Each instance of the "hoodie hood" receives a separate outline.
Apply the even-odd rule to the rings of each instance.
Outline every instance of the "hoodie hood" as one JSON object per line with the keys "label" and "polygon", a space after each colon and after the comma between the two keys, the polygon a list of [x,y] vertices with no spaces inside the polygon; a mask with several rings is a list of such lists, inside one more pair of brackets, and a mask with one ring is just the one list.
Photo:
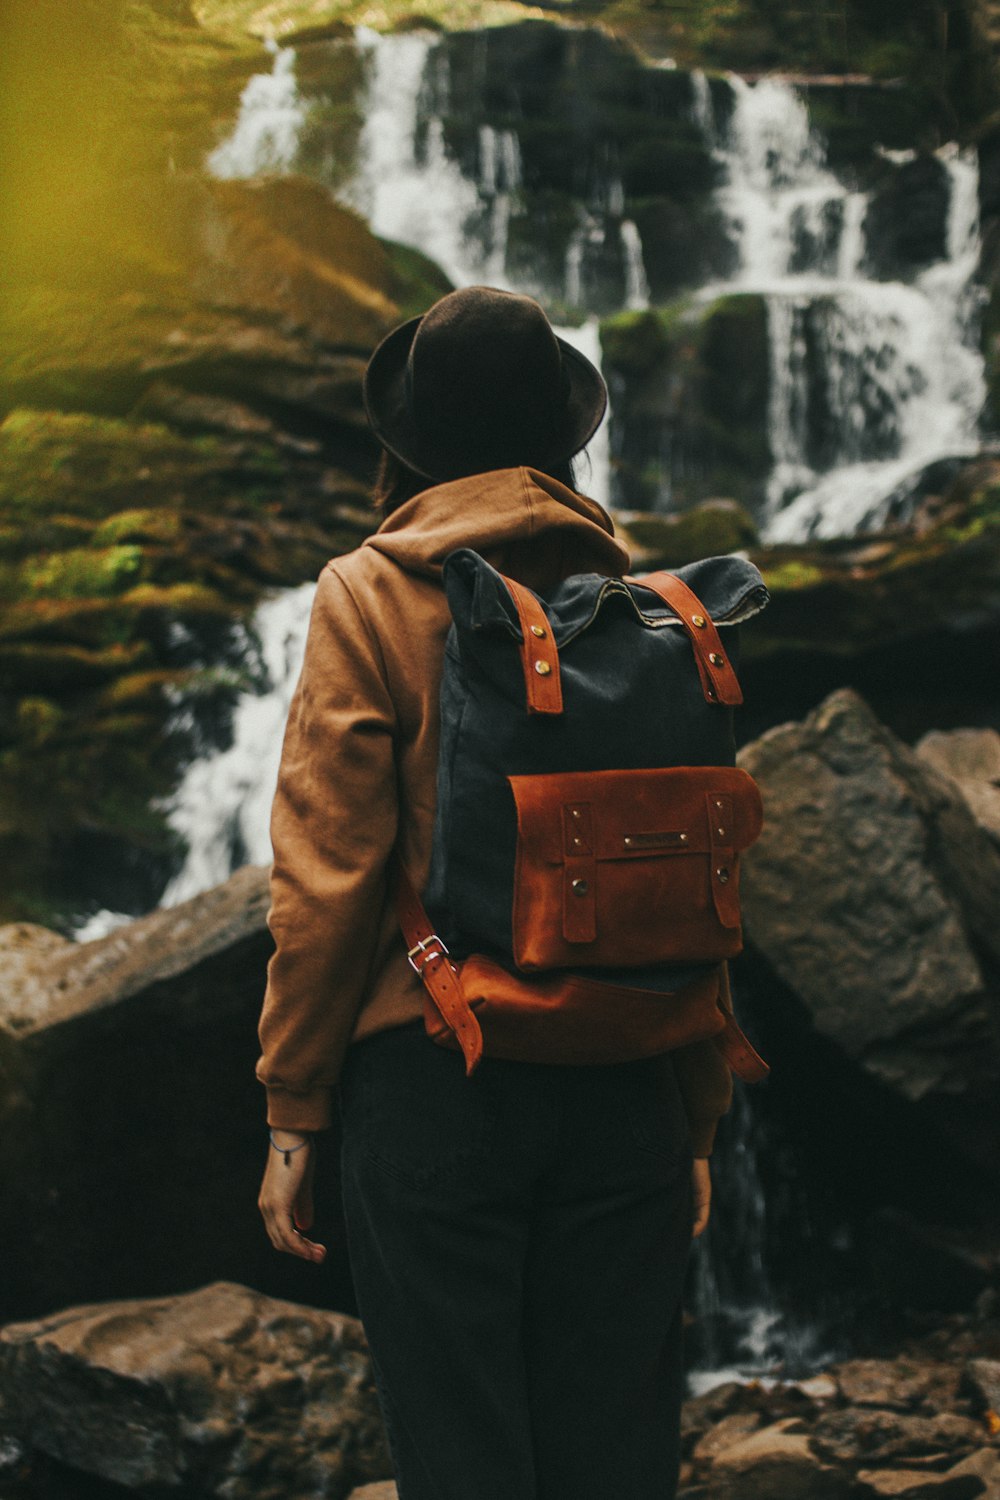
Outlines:
{"label": "hoodie hood", "polygon": [[397,508],[363,545],[373,547],[407,570],[440,580],[444,559],[458,548],[470,548],[481,553],[504,547],[509,557],[523,550],[525,561],[543,550],[549,564],[563,574],[592,571],[618,576],[628,570],[630,558],[626,547],[614,538],[613,521],[601,506],[538,470],[522,467],[491,471],[440,484],[419,493]]}

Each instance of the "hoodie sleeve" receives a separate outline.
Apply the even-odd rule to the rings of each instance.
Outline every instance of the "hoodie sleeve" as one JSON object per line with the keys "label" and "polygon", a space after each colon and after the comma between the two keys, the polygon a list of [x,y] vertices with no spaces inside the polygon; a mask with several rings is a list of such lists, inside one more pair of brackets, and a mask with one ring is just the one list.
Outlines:
{"label": "hoodie sleeve", "polygon": [[331,1095],[361,1004],[375,949],[388,880],[387,864],[397,835],[397,793],[394,754],[395,717],[379,649],[344,579],[329,563],[318,579],[302,669],[289,711],[271,820],[274,855],[268,924],[277,947],[270,961],[259,1032],[262,1051],[256,1074],[267,1089],[269,1125],[301,1130],[320,1130],[331,1122]]}

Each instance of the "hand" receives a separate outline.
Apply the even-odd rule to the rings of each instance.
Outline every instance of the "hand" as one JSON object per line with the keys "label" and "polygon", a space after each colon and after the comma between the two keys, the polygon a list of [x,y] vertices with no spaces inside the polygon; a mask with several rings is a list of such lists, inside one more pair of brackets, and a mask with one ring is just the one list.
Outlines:
{"label": "hand", "polygon": [[709,1158],[694,1158],[692,1166],[692,1176],[694,1200],[693,1207],[692,1238],[700,1236],[708,1224],[712,1189]]}
{"label": "hand", "polygon": [[258,1203],[271,1243],[275,1248],[317,1264],[323,1261],[326,1255],[326,1247],[308,1239],[302,1232],[312,1226],[314,1214],[313,1201],[313,1184],[315,1169],[315,1144],[311,1141],[299,1150],[292,1150],[287,1160],[282,1147],[297,1147],[307,1137],[299,1133],[274,1129],[273,1137],[278,1149],[268,1144],[268,1158],[259,1196]]}

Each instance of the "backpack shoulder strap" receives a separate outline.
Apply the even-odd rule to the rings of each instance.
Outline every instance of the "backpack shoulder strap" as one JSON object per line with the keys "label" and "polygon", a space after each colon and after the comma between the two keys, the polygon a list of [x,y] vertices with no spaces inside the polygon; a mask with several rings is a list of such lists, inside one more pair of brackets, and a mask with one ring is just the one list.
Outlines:
{"label": "backpack shoulder strap", "polygon": [[624,582],[646,588],[658,595],[678,617],[691,643],[706,700],[732,706],[742,704],[743,698],[737,677],[725,653],[717,629],[703,604],[683,581],[669,572],[661,571],[639,578],[626,576]]}
{"label": "backpack shoulder strap", "polygon": [[522,632],[521,652],[528,713],[561,714],[563,710],[559,657],[550,622],[544,610],[532,592],[514,580],[501,574],[504,583],[515,605]]}

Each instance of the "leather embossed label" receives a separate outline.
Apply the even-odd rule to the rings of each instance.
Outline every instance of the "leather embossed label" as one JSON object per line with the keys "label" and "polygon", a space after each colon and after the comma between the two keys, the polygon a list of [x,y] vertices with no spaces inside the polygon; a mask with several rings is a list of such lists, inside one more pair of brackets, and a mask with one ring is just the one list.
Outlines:
{"label": "leather embossed label", "polygon": [[688,841],[688,834],[679,832],[663,832],[641,833],[625,835],[623,840],[625,848],[664,848],[683,847]]}

